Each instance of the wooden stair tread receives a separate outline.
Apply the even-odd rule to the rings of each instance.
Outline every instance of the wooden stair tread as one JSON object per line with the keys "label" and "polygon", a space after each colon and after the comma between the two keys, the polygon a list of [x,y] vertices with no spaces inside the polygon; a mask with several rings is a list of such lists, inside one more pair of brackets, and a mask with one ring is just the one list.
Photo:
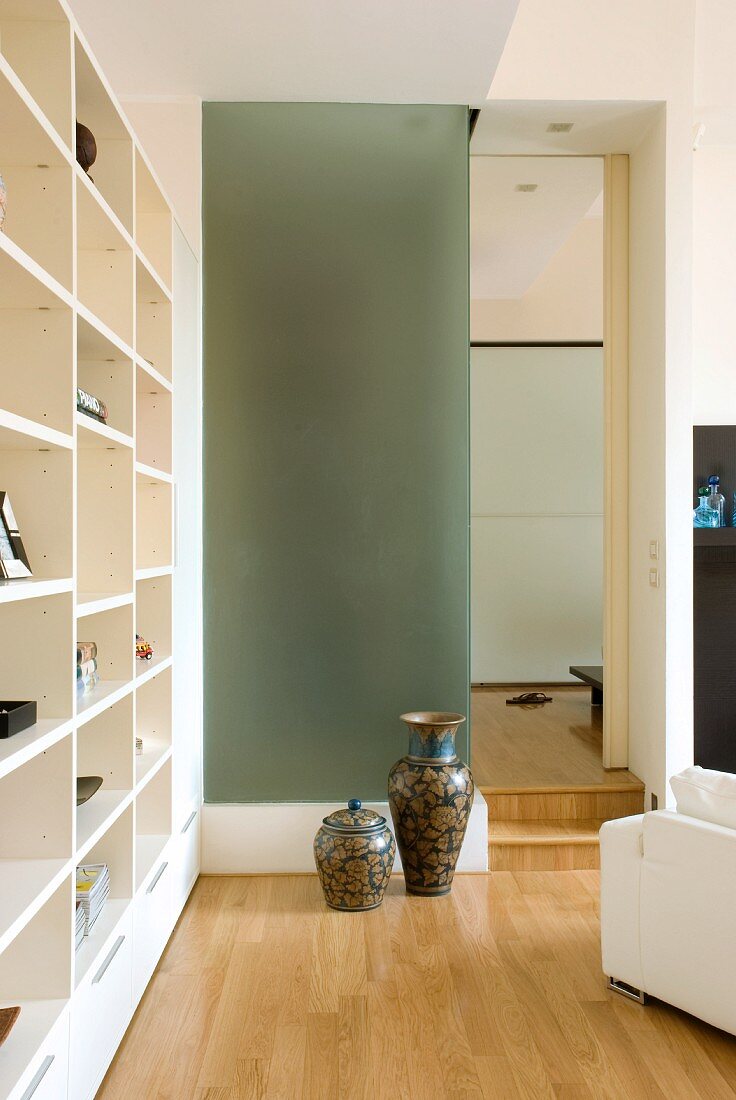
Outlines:
{"label": "wooden stair tread", "polygon": [[597,845],[599,841],[599,831],[603,822],[599,820],[578,820],[569,819],[547,821],[533,820],[489,821],[489,845],[517,846],[522,845],[545,845],[554,844],[561,845],[592,844]]}
{"label": "wooden stair tread", "polygon": [[485,785],[477,787],[482,795],[515,795],[522,796],[538,794],[591,794],[630,793],[645,790],[645,786],[641,780],[635,778],[630,781],[608,784],[549,786],[524,786],[506,787]]}

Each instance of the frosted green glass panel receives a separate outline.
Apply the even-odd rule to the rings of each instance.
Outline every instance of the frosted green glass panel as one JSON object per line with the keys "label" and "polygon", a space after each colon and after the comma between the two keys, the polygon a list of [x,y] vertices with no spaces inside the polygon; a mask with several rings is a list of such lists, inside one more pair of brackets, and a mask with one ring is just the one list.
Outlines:
{"label": "frosted green glass panel", "polygon": [[[205,103],[203,120],[204,228],[205,797],[209,801],[385,799],[387,771],[405,750],[406,732],[397,715],[409,709],[468,710],[468,256],[467,109],[459,107],[354,105]],[[467,733],[462,732],[457,749],[467,755]]]}

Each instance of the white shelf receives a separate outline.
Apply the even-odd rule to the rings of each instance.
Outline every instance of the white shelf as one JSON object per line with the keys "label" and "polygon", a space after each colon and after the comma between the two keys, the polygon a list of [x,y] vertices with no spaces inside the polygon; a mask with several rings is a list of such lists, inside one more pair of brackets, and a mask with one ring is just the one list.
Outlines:
{"label": "white shelf", "polygon": [[4,409],[0,409],[0,450],[26,450],[53,449],[70,450],[74,447],[72,436],[15,414]]}
{"label": "white shelf", "polygon": [[143,883],[171,839],[171,834],[141,834],[136,837],[136,893],[140,890]]}
{"label": "white shelf", "polygon": [[127,913],[132,903],[130,898],[115,898],[107,897],[103,909],[94,924],[89,935],[85,937],[75,955],[75,989],[101,958],[102,952],[115,930]]}
{"label": "white shelf", "polygon": [[119,218],[92,180],[83,170],[79,164],[75,162],[74,167],[78,187],[83,188],[92,201],[98,205],[101,217],[109,220],[111,226],[123,239],[130,248],[135,251],[136,247],[132,237]]}
{"label": "white shelf", "polygon": [[19,1005],[21,1012],[9,1037],[3,1045],[0,1060],[0,1096],[8,1097],[31,1061],[35,1058],[41,1047],[69,1004],[68,999],[55,999],[53,1000],[24,1000],[12,1002],[0,1002],[0,1007],[9,1007],[14,1003]]}
{"label": "white shelf", "polygon": [[79,448],[110,449],[117,446],[132,448],[134,444],[133,438],[77,410],[76,417],[76,422],[78,430],[78,444]]}
{"label": "white shelf", "polygon": [[142,478],[158,481],[168,484],[173,484],[173,478],[171,474],[146,465],[140,462],[136,462],[135,467],[137,475]]}
{"label": "white shelf", "polygon": [[144,739],[144,753],[136,757],[136,788],[138,793],[149,782],[172,754],[172,745],[162,742]]}
{"label": "white shelf", "polygon": [[135,354],[135,363],[143,370],[160,386],[170,392],[172,392],[173,388],[172,382],[169,380],[154,367],[152,363],[145,359],[140,354]]}
{"label": "white shelf", "polygon": [[73,591],[73,582],[72,578],[49,579],[33,577],[29,578],[12,580],[0,579],[0,604],[10,602],[36,598],[41,598]]}
{"label": "white shelf", "polygon": [[117,335],[111,328],[82,303],[77,302],[77,314],[102,337],[117,348],[123,354],[126,359],[135,359],[135,354],[130,344]]}
{"label": "white shelf", "polygon": [[130,592],[109,594],[103,593],[78,593],[76,613],[78,619],[84,617],[120,607],[132,604],[134,600],[134,594]]}
{"label": "white shelf", "polygon": [[136,253],[138,258],[145,268],[147,273],[154,282],[165,298],[171,301],[172,297],[171,291],[138,245],[136,245]]}
{"label": "white shelf", "polygon": [[27,298],[32,294],[37,298],[42,308],[55,308],[61,303],[70,306],[74,303],[71,294],[50,274],[4,233],[0,233],[0,284],[3,288],[3,307],[8,308],[23,308],[17,301],[22,297]]}
{"label": "white shelf", "polygon": [[76,864],[82,862],[85,856],[94,846],[123,812],[132,800],[134,792],[123,790],[105,790],[104,785],[86,802],[77,808],[77,835]]}
{"label": "white shelf", "polygon": [[135,577],[136,581],[140,581],[159,578],[172,575],[175,568],[171,565],[146,568],[136,569]]}
{"label": "white shelf", "polygon": [[17,734],[6,739],[0,739],[0,779],[40,753],[45,751],[71,733],[73,725],[72,719],[43,719]]}
{"label": "white shelf", "polygon": [[92,691],[78,698],[77,703],[77,723],[78,727],[91,720],[107,708],[113,705],[132,691],[134,686],[134,681],[113,681],[101,680]]}
{"label": "white shelf", "polygon": [[[57,157],[69,164],[73,164],[71,152],[34,99],[24,84],[17,75],[4,56],[0,53],[0,76],[13,90],[18,98],[32,115],[35,121],[44,132],[46,137],[55,147]],[[4,87],[3,92],[7,91]]]}
{"label": "white shelf", "polygon": [[172,665],[173,660],[172,656],[155,656],[149,661],[144,661],[136,659],[136,683],[139,687],[143,684],[154,678],[156,675]]}
{"label": "white shelf", "polygon": [[63,859],[44,859],[22,860],[0,859],[0,952],[4,951],[11,942],[51,896],[71,870],[71,861]]}

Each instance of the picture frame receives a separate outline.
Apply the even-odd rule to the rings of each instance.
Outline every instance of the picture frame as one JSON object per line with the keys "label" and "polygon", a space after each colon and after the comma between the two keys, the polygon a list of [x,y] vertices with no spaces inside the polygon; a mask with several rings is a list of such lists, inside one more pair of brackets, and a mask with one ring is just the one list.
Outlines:
{"label": "picture frame", "polygon": [[7,579],[20,579],[32,577],[32,572],[9,498],[8,493],[0,490],[0,577]]}

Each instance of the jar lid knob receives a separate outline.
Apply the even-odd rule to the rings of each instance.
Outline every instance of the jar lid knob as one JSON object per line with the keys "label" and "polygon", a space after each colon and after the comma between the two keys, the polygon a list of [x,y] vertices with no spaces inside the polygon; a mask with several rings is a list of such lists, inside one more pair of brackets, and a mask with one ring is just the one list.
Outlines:
{"label": "jar lid knob", "polygon": [[350,811],[356,811],[361,809],[362,804],[360,800],[356,799],[350,799],[347,805]]}

